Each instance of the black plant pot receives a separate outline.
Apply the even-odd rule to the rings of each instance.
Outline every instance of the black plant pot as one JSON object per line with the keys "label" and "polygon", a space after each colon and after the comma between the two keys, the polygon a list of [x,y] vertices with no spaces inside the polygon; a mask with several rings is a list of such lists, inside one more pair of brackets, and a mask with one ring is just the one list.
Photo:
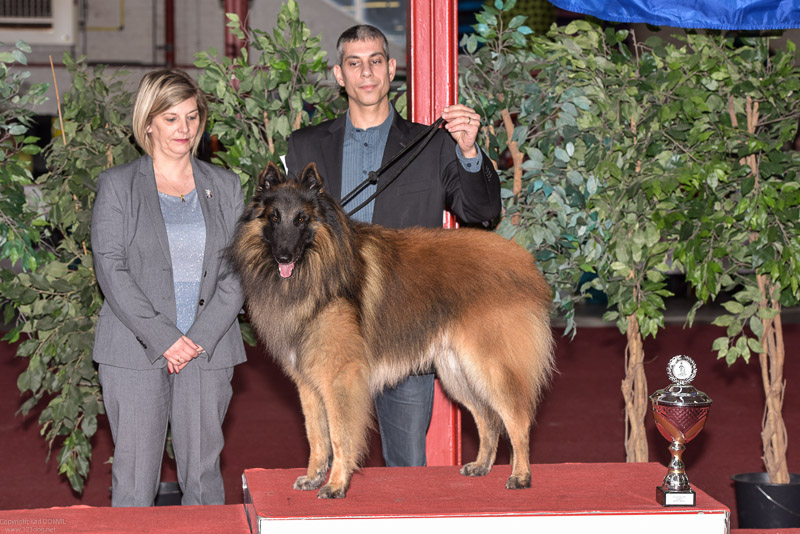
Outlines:
{"label": "black plant pot", "polygon": [[786,484],[771,484],[766,473],[741,473],[733,476],[736,499],[739,528],[757,528],[761,529],[780,528],[800,528],[800,474],[790,474],[790,482]]}

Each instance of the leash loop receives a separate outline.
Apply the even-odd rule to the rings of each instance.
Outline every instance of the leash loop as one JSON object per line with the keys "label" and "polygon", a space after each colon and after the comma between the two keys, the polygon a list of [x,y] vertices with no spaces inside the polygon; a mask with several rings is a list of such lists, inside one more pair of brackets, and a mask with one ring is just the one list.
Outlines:
{"label": "leash loop", "polygon": [[399,175],[421,152],[433,137],[440,126],[445,120],[440,116],[434,123],[427,127],[380,168],[376,171],[370,171],[367,178],[358,185],[346,196],[341,200],[340,205],[344,207],[348,203],[369,185],[376,185],[379,177],[390,167],[404,155],[418,144],[420,144],[414,151],[392,175],[363,202],[347,213],[349,217],[359,211],[373,200],[393,182]]}

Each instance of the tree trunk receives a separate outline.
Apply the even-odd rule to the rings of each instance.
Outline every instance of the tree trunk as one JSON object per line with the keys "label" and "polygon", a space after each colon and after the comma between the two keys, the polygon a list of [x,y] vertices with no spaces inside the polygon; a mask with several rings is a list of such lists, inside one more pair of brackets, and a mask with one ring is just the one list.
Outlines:
{"label": "tree trunk", "polygon": [[762,425],[762,434],[763,459],[771,484],[788,484],[790,480],[787,462],[787,433],[782,411],[785,388],[783,373],[785,354],[780,307],[775,288],[765,275],[757,275],[758,285],[763,297],[761,308],[774,310],[778,312],[772,319],[762,319],[763,330],[761,345],[763,350],[759,357],[763,386],[765,394],[765,409]]}
{"label": "tree trunk", "polygon": [[625,376],[621,387],[625,404],[625,445],[627,462],[648,462],[648,446],[644,421],[646,416],[648,405],[647,383],[643,365],[644,359],[643,343],[638,321],[635,315],[629,315],[627,319],[627,344],[625,352]]}
{"label": "tree trunk", "polygon": [[[524,155],[520,150],[517,142],[512,140],[514,131],[514,124],[510,113],[506,107],[501,112],[508,140],[508,148],[511,155],[513,163],[513,179],[512,192],[516,197],[520,194],[522,186],[522,177],[523,173],[522,166]],[[518,225],[520,217],[519,213],[515,213],[512,217],[511,221],[514,226]]]}
{"label": "tree trunk", "polygon": [[[773,310],[778,313],[771,319],[762,318],[761,352],[759,356],[763,387],[765,394],[765,408],[762,424],[762,437],[763,461],[771,483],[780,484],[788,484],[790,480],[786,456],[788,437],[782,413],[785,385],[783,374],[785,352],[780,311],[779,295],[775,294],[778,288],[772,284],[766,275],[757,275],[757,282],[762,298],[760,308]],[[759,115],[759,102],[747,96],[745,106],[748,133],[755,134]],[[744,161],[751,169],[751,174],[755,180],[754,190],[759,191],[759,160],[756,154],[750,154]],[[729,97],[728,110],[734,127],[739,127],[734,108],[733,97]],[[757,235],[752,235],[752,239],[757,239]]]}

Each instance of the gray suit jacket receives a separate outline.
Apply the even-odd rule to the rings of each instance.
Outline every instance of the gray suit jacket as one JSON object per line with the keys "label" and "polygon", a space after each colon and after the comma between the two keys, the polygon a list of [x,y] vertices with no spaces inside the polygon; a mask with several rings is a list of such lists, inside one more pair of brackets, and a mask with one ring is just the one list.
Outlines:
{"label": "gray suit jacket", "polygon": [[[152,369],[167,366],[163,354],[182,334],[176,325],[176,309],[168,238],[159,203],[152,160],[148,155],[135,161],[107,170],[98,177],[96,198],[92,213],[91,236],[96,276],[105,298],[96,328],[93,358],[95,362],[132,369]],[[233,173],[192,158],[192,165],[196,188],[205,220],[206,232],[202,278],[196,318],[186,335],[207,351],[198,357],[201,368],[220,369],[244,362],[246,358],[237,316],[244,302],[238,279],[225,258],[225,252],[243,208],[243,196],[239,179]]]}

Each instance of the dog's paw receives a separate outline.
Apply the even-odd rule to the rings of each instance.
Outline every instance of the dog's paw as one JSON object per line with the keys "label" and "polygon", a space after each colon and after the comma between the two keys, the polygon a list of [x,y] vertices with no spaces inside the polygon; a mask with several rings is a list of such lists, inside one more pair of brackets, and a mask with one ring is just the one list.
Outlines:
{"label": "dog's paw", "polygon": [[315,490],[321,487],[325,479],[322,477],[317,477],[311,478],[307,476],[299,476],[293,485],[293,489],[298,490],[305,490],[303,491]]}
{"label": "dog's paw", "polygon": [[505,484],[505,489],[523,489],[530,488],[531,482],[530,475],[523,477],[512,475],[507,480]]}
{"label": "dog's paw", "polygon": [[461,474],[465,476],[470,476],[474,477],[479,476],[483,476],[487,475],[491,471],[491,467],[484,464],[479,464],[476,462],[470,462],[472,463],[465,464],[460,471],[460,475]]}
{"label": "dog's paw", "polygon": [[318,498],[323,499],[338,499],[345,498],[346,494],[346,490],[344,488],[340,488],[336,489],[329,485],[325,485],[319,490],[318,494]]}

